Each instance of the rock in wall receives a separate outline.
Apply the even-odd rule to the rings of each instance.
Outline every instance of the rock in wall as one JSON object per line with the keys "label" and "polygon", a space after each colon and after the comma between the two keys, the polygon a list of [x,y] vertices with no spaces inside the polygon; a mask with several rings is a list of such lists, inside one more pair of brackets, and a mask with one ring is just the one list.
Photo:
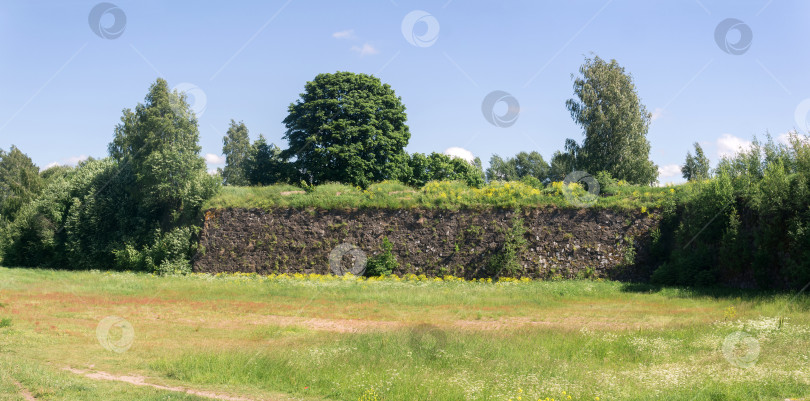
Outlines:
{"label": "rock in wall", "polygon": [[345,243],[359,247],[369,257],[380,254],[383,237],[388,237],[399,264],[396,274],[425,274],[429,276],[453,275],[468,278],[490,277],[495,274],[488,261],[502,249],[507,232],[517,217],[523,220],[527,245],[518,257],[522,269],[514,275],[536,278],[606,277],[623,280],[645,280],[651,271],[647,265],[650,230],[657,226],[659,220],[656,214],[598,209],[565,209],[546,207],[518,211],[497,209],[469,210],[397,209],[327,210],[282,208],[270,210],[250,209],[207,210],[199,244],[200,249],[192,264],[195,272],[329,273],[329,254],[339,245]]}

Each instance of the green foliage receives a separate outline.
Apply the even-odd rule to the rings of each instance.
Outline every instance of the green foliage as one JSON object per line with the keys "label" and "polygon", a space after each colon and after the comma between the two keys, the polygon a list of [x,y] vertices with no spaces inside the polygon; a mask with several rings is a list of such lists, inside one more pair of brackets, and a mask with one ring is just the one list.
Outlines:
{"label": "green foliage", "polygon": [[490,257],[488,264],[490,274],[494,277],[499,277],[503,275],[511,277],[518,277],[523,271],[523,267],[521,261],[521,256],[526,250],[528,242],[525,237],[527,231],[524,225],[524,220],[518,216],[517,211],[511,221],[510,227],[504,231],[504,241],[500,248]]}
{"label": "green foliage", "polygon": [[787,287],[800,288],[810,281],[810,237],[807,230],[807,223],[810,219],[810,172],[807,161],[810,154],[810,138],[799,136],[793,133],[789,144],[775,144],[770,137],[764,144],[754,139],[751,148],[719,162],[714,178],[704,181],[694,181],[684,187],[684,195],[675,207],[667,206],[659,237],[653,249],[659,262],[665,261],[653,274],[654,281],[665,284],[711,284],[722,276],[738,285],[782,288]]}
{"label": "green foliage", "polygon": [[338,72],[333,74],[320,74],[305,85],[305,91],[297,102],[289,106],[289,114],[284,120],[287,130],[284,137],[289,141],[288,148],[281,153],[285,160],[290,160],[303,179],[312,184],[328,182],[341,182],[363,187],[388,179],[399,179],[407,174],[408,157],[404,149],[411,137],[406,121],[405,107],[391,87],[373,76],[348,72]]}
{"label": "green foliage", "polygon": [[251,147],[248,130],[244,122],[237,123],[232,119],[229,127],[223,139],[223,148],[222,152],[226,160],[226,165],[222,172],[223,181],[225,185],[245,186],[249,183],[247,176],[247,161],[250,156],[251,151]]}
{"label": "green foliage", "polygon": [[160,78],[150,87],[144,104],[138,104],[134,111],[125,108],[120,124],[116,126],[114,138],[109,147],[111,157],[125,169],[130,169],[134,181],[129,188],[134,201],[138,204],[141,213],[159,221],[162,227],[170,229],[181,221],[194,215],[203,201],[215,193],[218,186],[212,177],[207,174],[204,160],[199,154],[197,119],[189,107],[184,93],[170,92],[166,81]]}
{"label": "green foliage", "polygon": [[694,144],[695,150],[695,155],[688,153],[684,164],[681,169],[683,177],[689,181],[700,180],[706,179],[710,177],[710,161],[705,155],[702,148],[696,141]]}
{"label": "green foliage", "polygon": [[520,179],[521,183],[527,186],[537,189],[543,189],[545,186],[541,180],[533,176],[525,176]]}
{"label": "green foliage", "polygon": [[380,248],[382,252],[368,259],[366,267],[365,276],[386,276],[390,274],[400,266],[393,252],[393,245],[387,237],[384,237]]}
{"label": "green foliage", "polygon": [[574,80],[574,92],[576,99],[570,99],[565,103],[574,121],[584,129],[585,138],[581,146],[575,148],[576,168],[587,171],[608,171],[613,177],[637,184],[651,184],[657,181],[658,172],[657,167],[649,158],[650,145],[646,138],[650,122],[650,115],[640,100],[631,76],[614,60],[607,62],[597,56],[592,59],[587,57],[579,70],[581,76]]}
{"label": "green foliage", "polygon": [[421,153],[415,153],[411,155],[408,164],[408,171],[403,182],[411,186],[420,187],[431,181],[464,181],[470,186],[475,187],[479,187],[484,183],[483,174],[480,167],[480,159],[478,165],[470,163],[463,159],[434,152],[427,156]]}
{"label": "green foliage", "polygon": [[499,155],[493,155],[490,160],[490,166],[486,172],[487,180],[514,181],[518,181],[525,177],[533,177],[542,182],[549,179],[550,167],[538,152],[533,151],[529,153],[525,152],[520,152],[513,158],[502,159]]}
{"label": "green foliage", "polygon": [[194,248],[189,246],[192,241],[193,235],[199,228],[187,226],[185,227],[178,227],[166,233],[155,233],[155,242],[145,250],[146,255],[145,260],[152,263],[146,265],[146,270],[162,274],[185,274],[191,272],[189,261]]}
{"label": "green foliage", "polygon": [[549,179],[552,181],[563,181],[568,174],[576,170],[577,156],[577,152],[579,147],[574,139],[566,139],[565,152],[555,151],[552,157],[549,170]]}
{"label": "green foliage", "polygon": [[0,149],[0,228],[2,221],[12,222],[23,206],[32,201],[41,191],[43,187],[43,180],[40,176],[39,169],[28,156],[21,152],[16,146],[12,145],[8,153]]}
{"label": "green foliage", "polygon": [[17,219],[4,232],[1,244],[5,263],[24,266],[45,266],[55,268],[82,268],[134,270],[162,272],[181,272],[190,270],[189,261],[194,249],[192,245],[201,205],[217,191],[218,183],[206,173],[197,142],[196,118],[189,110],[183,94],[169,93],[166,82],[160,79],[151,87],[145,104],[139,104],[134,112],[127,109],[115,131],[115,137],[109,148],[112,157],[100,160],[87,160],[74,169],[53,172],[48,179],[48,185],[39,197],[22,208]]}
{"label": "green foliage", "polygon": [[[369,186],[366,190],[341,183],[329,183],[306,188],[285,184],[279,184],[262,187],[223,187],[221,192],[204,205],[202,209],[217,208],[269,208],[284,207],[333,209],[372,208],[396,209],[401,208],[459,209],[464,208],[505,208],[551,206],[566,208],[578,207],[565,200],[560,181],[544,186],[525,178],[519,182],[490,182],[478,188],[472,187],[461,181],[431,181],[421,188],[416,188],[394,181],[386,181]],[[649,210],[666,206],[675,207],[686,188],[658,187],[636,186],[618,182],[615,189],[609,196],[599,196],[592,207],[622,210],[638,210],[645,207]],[[581,187],[572,188],[572,194],[586,193]]]}
{"label": "green foliage", "polygon": [[636,253],[635,242],[632,237],[624,237],[625,243],[623,253],[623,264],[626,266],[630,266],[635,263]]}
{"label": "green foliage", "polygon": [[750,261],[747,257],[749,253],[747,249],[750,239],[748,234],[741,225],[741,220],[736,208],[732,207],[729,213],[728,220],[721,239],[719,243],[718,267],[723,271],[739,273],[743,273],[745,266],[750,265]]}
{"label": "green foliage", "polygon": [[716,283],[717,279],[717,272],[716,267],[712,262],[711,252],[704,244],[700,244],[687,251],[677,250],[671,259],[663,264],[654,271],[650,281],[655,284],[678,285],[687,285],[708,286]]}
{"label": "green foliage", "polygon": [[5,264],[24,266],[49,266],[68,265],[65,245],[66,237],[64,226],[70,207],[80,202],[90,190],[97,177],[112,168],[113,162],[107,161],[89,161],[82,164],[66,176],[54,180],[43,191],[39,198],[23,207],[14,223],[6,229],[2,243]]}
{"label": "green foliage", "polygon": [[64,177],[74,169],[71,166],[57,165],[46,169],[39,173],[43,181],[43,188],[48,185],[52,182],[56,180]]}
{"label": "green foliage", "polygon": [[249,156],[245,163],[245,174],[250,185],[272,185],[278,183],[288,183],[295,182],[298,178],[291,164],[282,159],[281,155],[282,151],[274,144],[268,144],[264,136],[260,135],[257,141],[251,146]]}
{"label": "green foliage", "polygon": [[619,182],[612,177],[609,172],[605,171],[599,171],[595,176],[600,188],[600,193],[605,194],[616,194],[620,186]]}
{"label": "green foliage", "polygon": [[130,244],[126,244],[123,248],[113,251],[116,266],[121,270],[144,271],[162,274],[186,274],[191,272],[189,261],[195,247],[188,247],[193,237],[199,229],[195,227],[178,227],[169,232],[165,233],[155,229],[151,234],[151,243],[139,250]]}

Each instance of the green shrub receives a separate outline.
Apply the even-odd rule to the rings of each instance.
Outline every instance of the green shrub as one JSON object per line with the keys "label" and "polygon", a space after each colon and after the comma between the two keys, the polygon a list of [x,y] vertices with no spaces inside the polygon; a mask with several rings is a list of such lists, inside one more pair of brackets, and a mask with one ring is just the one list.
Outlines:
{"label": "green shrub", "polygon": [[715,284],[717,279],[717,272],[716,267],[713,263],[714,259],[708,247],[702,245],[688,251],[683,251],[675,252],[672,258],[658,267],[653,273],[651,279],[652,283],[662,285],[694,285],[705,286]]}
{"label": "green shrub", "polygon": [[618,189],[617,181],[611,176],[609,172],[605,171],[601,171],[596,174],[596,179],[599,184],[600,188],[600,193],[609,194],[615,194]]}
{"label": "green shrub", "polygon": [[128,271],[147,271],[147,261],[145,260],[145,256],[143,252],[139,251],[131,244],[126,244],[124,248],[115,250],[113,252],[116,267],[121,270]]}
{"label": "green shrub", "polygon": [[3,231],[1,244],[5,264],[11,265],[103,270],[112,269],[156,272],[165,261],[173,262],[173,270],[190,270],[176,268],[184,261],[187,266],[193,251],[193,237],[199,229],[186,218],[164,228],[158,218],[140,209],[138,204],[129,195],[128,186],[132,178],[129,171],[120,167],[110,159],[87,161],[66,175],[51,182],[39,198],[22,209],[18,219]]}
{"label": "green shrub", "polygon": [[626,266],[630,266],[635,263],[636,253],[635,242],[632,237],[624,237],[625,246],[623,252],[623,264]]}
{"label": "green shrub", "polygon": [[521,184],[522,183],[530,187],[538,189],[543,189],[544,185],[542,181],[536,177],[532,176],[525,176],[520,179]]}
{"label": "green shrub", "polygon": [[392,274],[394,270],[398,268],[399,264],[393,252],[393,246],[386,235],[386,237],[384,237],[380,248],[383,252],[368,259],[365,272],[365,276],[386,276]]}
{"label": "green shrub", "polygon": [[184,259],[176,260],[167,260],[169,259],[163,261],[160,265],[155,268],[155,273],[162,275],[185,275],[191,273],[191,265],[189,261]]}
{"label": "green shrub", "polygon": [[511,221],[511,225],[504,233],[504,242],[500,248],[489,258],[488,265],[490,273],[493,277],[498,277],[504,274],[511,277],[518,277],[523,271],[523,267],[521,263],[521,256],[525,251],[528,243],[525,238],[526,230],[523,219],[519,217],[517,211]]}

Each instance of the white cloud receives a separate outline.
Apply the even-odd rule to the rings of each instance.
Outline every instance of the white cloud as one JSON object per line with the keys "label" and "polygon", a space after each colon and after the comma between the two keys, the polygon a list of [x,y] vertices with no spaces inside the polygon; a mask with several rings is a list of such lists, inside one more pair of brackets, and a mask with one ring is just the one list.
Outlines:
{"label": "white cloud", "polygon": [[362,56],[370,55],[379,53],[378,49],[375,48],[375,47],[368,43],[364,43],[362,47],[357,46],[353,46],[352,45],[351,50],[357,52]]}
{"label": "white cloud", "polygon": [[87,160],[89,157],[86,155],[79,155],[81,156],[77,156],[69,157],[66,161],[67,164],[73,166],[77,165],[80,162]]}
{"label": "white cloud", "polygon": [[207,163],[209,164],[218,165],[225,164],[225,158],[224,156],[216,155],[211,153],[207,153],[204,157]]}
{"label": "white cloud", "polygon": [[472,152],[463,148],[457,147],[450,147],[443,152],[443,154],[447,155],[454,158],[460,158],[470,163],[473,163],[475,158]]}
{"label": "white cloud", "polygon": [[212,168],[207,170],[207,173],[212,176],[216,176],[218,172],[218,169],[214,168]]}
{"label": "white cloud", "polygon": [[670,165],[659,166],[658,169],[659,174],[659,178],[665,178],[678,177],[682,174],[681,170],[681,166],[677,164],[668,164]]}
{"label": "white cloud", "polygon": [[75,166],[79,163],[88,159],[90,157],[86,155],[81,155],[79,156],[75,156],[69,157],[60,161],[55,161],[50,163],[45,166],[45,169],[60,165],[71,166]]}
{"label": "white cloud", "polygon": [[651,114],[651,121],[654,121],[662,117],[663,115],[664,110],[661,108],[655,108]]}
{"label": "white cloud", "polygon": [[751,141],[748,141],[730,134],[724,134],[719,138],[717,140],[717,153],[720,158],[725,157],[730,157],[742,150],[746,150],[750,148],[752,144]]}
{"label": "white cloud", "polygon": [[785,144],[786,145],[790,145],[790,134],[796,134],[801,142],[805,143],[810,144],[810,136],[808,136],[803,134],[799,134],[794,131],[790,131],[779,135],[775,138],[777,143]]}
{"label": "white cloud", "polygon": [[338,39],[351,39],[355,38],[354,31],[353,29],[349,29],[347,30],[335,32],[332,35],[332,37]]}

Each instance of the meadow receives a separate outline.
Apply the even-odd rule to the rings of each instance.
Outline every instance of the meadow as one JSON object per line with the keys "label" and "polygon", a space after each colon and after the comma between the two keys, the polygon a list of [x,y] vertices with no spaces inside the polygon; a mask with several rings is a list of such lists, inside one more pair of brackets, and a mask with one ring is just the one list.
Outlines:
{"label": "meadow", "polygon": [[257,276],[252,274],[163,276],[140,273],[0,268],[0,400],[138,399],[143,400],[565,400],[769,400],[810,396],[810,296],[794,293],[648,286],[597,280],[542,281],[514,280],[464,281],[456,278],[400,277],[366,278],[323,276]]}

